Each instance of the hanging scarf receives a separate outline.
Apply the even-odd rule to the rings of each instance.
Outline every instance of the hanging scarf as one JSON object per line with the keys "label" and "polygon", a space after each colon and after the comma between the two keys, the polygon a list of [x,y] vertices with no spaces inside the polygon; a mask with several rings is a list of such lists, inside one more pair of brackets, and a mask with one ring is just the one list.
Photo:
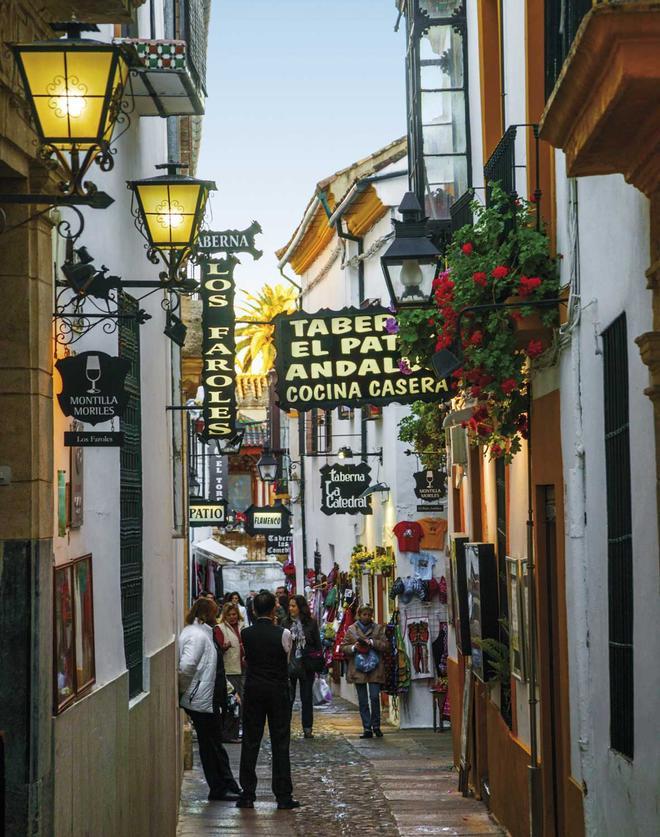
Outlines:
{"label": "hanging scarf", "polygon": [[295,653],[295,657],[298,658],[302,657],[306,642],[306,639],[303,626],[299,618],[292,622],[290,630],[293,638]]}

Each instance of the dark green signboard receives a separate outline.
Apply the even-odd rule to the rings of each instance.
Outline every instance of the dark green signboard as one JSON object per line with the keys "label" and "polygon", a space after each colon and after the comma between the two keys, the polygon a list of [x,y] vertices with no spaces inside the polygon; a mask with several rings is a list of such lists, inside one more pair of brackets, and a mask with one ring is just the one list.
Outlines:
{"label": "dark green signboard", "polygon": [[235,355],[236,350],[234,301],[235,289],[233,274],[236,259],[230,256],[224,259],[202,261],[200,292],[202,303],[202,382],[204,390],[203,415],[205,424],[204,435],[205,440],[227,440],[233,438],[236,432]]}
{"label": "dark green signboard", "polygon": [[338,406],[353,407],[422,401],[444,401],[451,397],[446,381],[437,379],[431,370],[401,362],[396,333],[390,333],[393,318],[389,310],[379,306],[364,309],[348,308],[338,311],[324,310],[311,314],[303,312],[278,316],[275,320],[276,371],[277,375],[276,391],[281,409],[307,411],[315,408],[332,409]]}

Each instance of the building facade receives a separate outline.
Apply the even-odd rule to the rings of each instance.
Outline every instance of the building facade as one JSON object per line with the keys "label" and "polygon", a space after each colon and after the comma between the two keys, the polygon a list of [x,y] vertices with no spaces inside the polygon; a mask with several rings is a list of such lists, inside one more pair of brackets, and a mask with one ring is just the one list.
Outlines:
{"label": "building facade", "polygon": [[[126,90],[127,131],[117,139],[113,170],[105,172],[95,165],[89,177],[115,200],[107,209],[81,208],[85,229],[74,246],[85,246],[94,263],[129,283],[152,282],[148,289],[128,285],[122,293],[119,319],[105,319],[87,331],[88,323],[55,312],[61,303],[62,264],[71,262],[65,234],[76,230],[76,214],[58,201],[55,175],[41,162],[16,66],[8,51],[1,60],[0,193],[53,193],[53,210],[44,202],[27,205],[0,202],[4,225],[0,235],[3,339],[0,354],[0,460],[9,467],[0,519],[1,654],[7,662],[0,677],[0,751],[3,807],[0,817],[7,834],[171,834],[175,831],[182,764],[180,719],[177,704],[175,639],[181,623],[188,526],[184,518],[183,427],[180,413],[166,409],[181,400],[180,348],[165,335],[164,293],[157,286],[160,267],[150,263],[134,224],[126,181],[156,175],[155,165],[184,157],[194,175],[204,94],[204,72],[210,3],[130,3],[118,2],[86,5],[83,18],[100,29],[82,37],[126,44],[131,54],[130,82]],[[84,353],[104,352],[127,360],[128,403],[123,415],[93,428],[104,433],[124,433],[123,447],[69,447],[64,433],[91,429],[64,415],[57,398],[64,383],[54,363]],[[4,4],[0,17],[2,41],[22,43],[56,37],[49,23],[71,17],[76,8],[46,3],[38,11],[25,3]],[[141,325],[132,313],[141,307],[151,318]]]}

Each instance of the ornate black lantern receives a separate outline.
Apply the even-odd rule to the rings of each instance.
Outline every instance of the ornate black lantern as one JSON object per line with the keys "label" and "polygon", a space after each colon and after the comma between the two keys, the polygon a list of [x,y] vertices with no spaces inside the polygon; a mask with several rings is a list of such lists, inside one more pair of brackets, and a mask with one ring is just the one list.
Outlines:
{"label": "ornate black lantern", "polygon": [[268,447],[266,447],[257,463],[257,467],[261,480],[268,483],[274,482],[277,476],[278,464],[277,459]]}
{"label": "ornate black lantern", "polygon": [[405,195],[399,208],[403,220],[393,220],[395,232],[394,240],[380,259],[392,305],[397,309],[423,306],[430,302],[433,283],[441,253],[428,237],[427,220],[422,214],[419,202],[414,194],[410,192]]}

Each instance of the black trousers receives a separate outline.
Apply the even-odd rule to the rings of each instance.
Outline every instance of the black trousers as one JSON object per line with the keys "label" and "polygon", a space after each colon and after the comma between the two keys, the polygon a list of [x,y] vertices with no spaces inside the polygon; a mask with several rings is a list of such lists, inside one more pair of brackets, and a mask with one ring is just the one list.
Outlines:
{"label": "black trousers", "polygon": [[254,800],[256,796],[257,779],[256,767],[266,719],[268,723],[272,750],[272,791],[278,801],[285,801],[292,797],[292,787],[289,750],[290,740],[290,724],[291,714],[288,685],[285,681],[266,683],[246,683],[244,689],[243,714],[243,734],[240,767],[240,780],[244,798]]}
{"label": "black trousers", "polygon": [[314,673],[304,672],[290,676],[290,695],[291,707],[294,704],[296,692],[296,684],[299,683],[299,687],[301,704],[301,714],[302,726],[304,730],[311,730],[313,726],[313,695]]}
{"label": "black trousers", "polygon": [[222,794],[229,790],[237,790],[237,784],[233,776],[227,753],[222,742],[222,724],[220,714],[216,712],[210,713],[203,713],[185,709],[195,729],[197,736],[200,758],[204,774],[211,793],[216,794]]}

